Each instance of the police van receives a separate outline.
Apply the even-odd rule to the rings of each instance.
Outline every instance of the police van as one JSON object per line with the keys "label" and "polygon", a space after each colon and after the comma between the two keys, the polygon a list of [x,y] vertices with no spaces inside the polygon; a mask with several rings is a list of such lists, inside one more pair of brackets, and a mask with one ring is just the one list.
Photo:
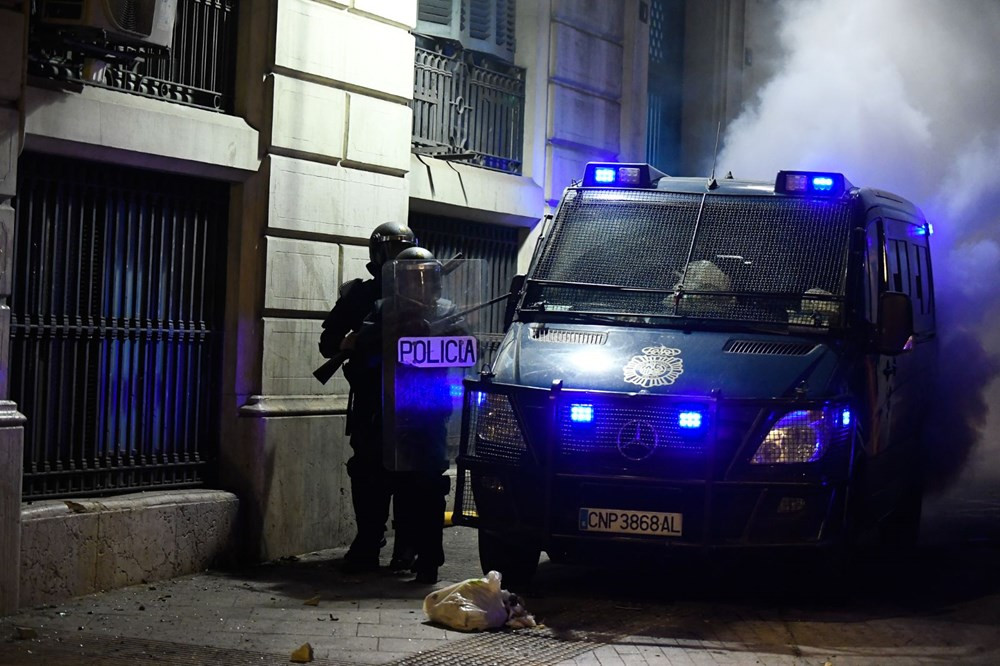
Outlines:
{"label": "police van", "polygon": [[920,417],[925,410],[923,384],[935,367],[935,308],[929,243],[931,227],[917,206],[890,192],[853,186],[842,174],[781,170],[773,182],[668,177],[648,165],[589,163],[583,181],[566,189],[554,215],[546,220],[528,271],[512,284],[507,332],[490,366],[465,383],[454,522],[478,528],[481,568],[501,570],[507,581],[526,582],[534,573],[543,550],[554,561],[666,556],[675,553],[754,548],[815,549],[852,543],[863,533],[900,546],[917,540],[922,496],[919,449]]}

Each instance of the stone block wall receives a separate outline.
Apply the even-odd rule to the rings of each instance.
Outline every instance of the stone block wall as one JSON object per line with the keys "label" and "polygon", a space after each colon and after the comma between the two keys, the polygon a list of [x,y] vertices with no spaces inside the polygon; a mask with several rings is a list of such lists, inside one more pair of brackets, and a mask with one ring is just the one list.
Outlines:
{"label": "stone block wall", "polygon": [[27,504],[22,513],[22,543],[25,554],[20,570],[21,607],[53,602],[85,594],[184,575],[222,564],[232,558],[236,540],[238,499],[229,493],[205,490],[140,493],[105,499],[51,500]]}
{"label": "stone block wall", "polygon": [[[228,329],[236,333],[227,343],[227,408],[223,418],[223,482],[246,500],[245,525],[250,557],[271,558],[344,544],[353,537],[345,463],[350,451],[343,431],[347,386],[341,372],[323,386],[311,374],[324,361],[317,348],[323,318],[335,302],[340,284],[356,277],[367,278],[367,236],[381,222],[408,219],[408,188],[404,176],[410,168],[411,112],[408,105],[413,92],[415,0],[354,0],[339,2],[280,0],[273,7],[273,57],[253,60],[260,69],[246,74],[265,82],[259,91],[249,87],[245,94],[262,98],[238,100],[262,127],[262,168],[237,194],[242,220],[231,241]],[[255,30],[268,30],[272,24],[260,24]]]}

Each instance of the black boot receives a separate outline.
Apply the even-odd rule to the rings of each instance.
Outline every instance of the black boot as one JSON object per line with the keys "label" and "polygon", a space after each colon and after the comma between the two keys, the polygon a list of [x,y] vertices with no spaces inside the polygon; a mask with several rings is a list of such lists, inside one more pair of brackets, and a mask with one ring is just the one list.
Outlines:
{"label": "black boot", "polygon": [[345,555],[343,560],[342,569],[345,573],[358,573],[376,571],[380,568],[379,550],[386,545],[386,540],[382,538],[377,548],[362,545],[356,537],[348,551]]}
{"label": "black boot", "polygon": [[389,566],[390,571],[397,572],[408,571],[412,569],[416,557],[416,553],[413,543],[413,536],[410,532],[410,527],[398,519],[393,521],[393,527],[395,535],[392,557]]}
{"label": "black boot", "polygon": [[438,567],[430,566],[416,566],[416,575],[414,579],[414,583],[429,585],[438,583]]}
{"label": "black boot", "polygon": [[389,566],[390,571],[397,572],[409,571],[413,568],[415,560],[415,555],[413,549],[405,546],[400,549],[395,549],[391,560]]}

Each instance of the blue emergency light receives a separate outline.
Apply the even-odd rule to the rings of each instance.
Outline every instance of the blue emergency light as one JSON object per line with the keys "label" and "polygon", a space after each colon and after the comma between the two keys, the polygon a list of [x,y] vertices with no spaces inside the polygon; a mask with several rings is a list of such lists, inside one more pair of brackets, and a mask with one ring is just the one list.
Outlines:
{"label": "blue emergency light", "polygon": [[648,188],[655,187],[655,182],[666,175],[648,164],[632,163],[611,163],[591,162],[586,165],[583,186],[588,187]]}
{"label": "blue emergency light", "polygon": [[701,428],[703,420],[703,416],[701,412],[697,411],[681,411],[678,418],[678,423],[681,428],[690,429],[696,429]]}
{"label": "blue emergency light", "polygon": [[828,172],[790,171],[779,171],[775,183],[775,192],[780,194],[793,195],[820,196],[834,198],[841,196],[852,186],[841,173]]}
{"label": "blue emergency light", "polygon": [[594,409],[592,404],[572,404],[570,408],[570,418],[573,423],[589,423],[593,421],[594,417]]}

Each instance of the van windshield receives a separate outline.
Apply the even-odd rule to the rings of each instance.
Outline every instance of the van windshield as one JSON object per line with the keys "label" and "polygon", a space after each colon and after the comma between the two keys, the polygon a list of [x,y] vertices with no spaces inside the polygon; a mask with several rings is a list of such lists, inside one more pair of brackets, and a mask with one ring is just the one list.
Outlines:
{"label": "van windshield", "polygon": [[560,207],[547,240],[531,274],[521,312],[557,312],[637,318],[652,324],[673,318],[711,319],[772,324],[789,324],[826,328],[842,325],[851,212],[851,202],[774,196],[695,194],[654,191],[570,189]]}

